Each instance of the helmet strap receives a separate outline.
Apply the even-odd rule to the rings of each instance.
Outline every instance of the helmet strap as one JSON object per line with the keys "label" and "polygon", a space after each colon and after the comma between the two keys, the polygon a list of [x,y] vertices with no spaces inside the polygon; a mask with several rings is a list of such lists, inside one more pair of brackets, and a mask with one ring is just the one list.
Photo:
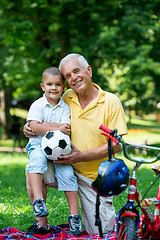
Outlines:
{"label": "helmet strap", "polygon": [[108,152],[109,160],[111,160],[112,156],[112,142],[110,138],[108,140]]}
{"label": "helmet strap", "polygon": [[[100,197],[97,193],[96,202],[96,214],[95,218],[96,216],[95,226],[99,226],[98,227],[100,238],[103,238],[102,225],[101,220],[99,216],[99,211],[100,201]],[[113,159],[112,158],[112,142],[110,138],[108,140],[108,152],[109,160]]]}
{"label": "helmet strap", "polygon": [[100,201],[100,197],[97,193],[96,202],[96,217],[95,226],[99,226],[98,227],[100,238],[103,238],[102,227],[101,220],[99,216],[99,211]]}

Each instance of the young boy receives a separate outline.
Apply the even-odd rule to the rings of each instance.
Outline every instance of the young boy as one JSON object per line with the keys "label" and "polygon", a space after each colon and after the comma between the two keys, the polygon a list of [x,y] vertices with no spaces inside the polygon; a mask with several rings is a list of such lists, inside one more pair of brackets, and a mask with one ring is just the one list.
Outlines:
{"label": "young boy", "polygon": [[[28,154],[29,162],[26,167],[26,171],[28,174],[32,191],[34,196],[33,206],[34,214],[37,218],[49,215],[43,196],[42,185],[43,187],[43,175],[47,169],[47,160],[41,148],[41,144],[42,136],[48,131],[56,130],[60,130],[64,133],[70,135],[71,130],[70,127],[70,111],[69,107],[61,98],[65,85],[65,81],[58,68],[52,67],[45,70],[42,75],[42,82],[40,85],[44,92],[43,96],[34,102],[31,106],[28,113],[27,120],[30,124],[31,129],[36,133],[37,137],[35,138],[30,138],[28,143],[26,147]],[[78,197],[78,189],[77,180],[74,174],[73,169],[71,165],[59,164],[53,162],[54,167],[58,186],[58,190],[64,191],[67,198],[70,210],[69,221],[71,234],[76,235],[82,234],[82,230],[81,219],[79,214]],[[49,225],[45,226],[41,226],[37,225],[37,228],[49,228]],[[44,124],[42,124],[43,122],[49,122]]]}

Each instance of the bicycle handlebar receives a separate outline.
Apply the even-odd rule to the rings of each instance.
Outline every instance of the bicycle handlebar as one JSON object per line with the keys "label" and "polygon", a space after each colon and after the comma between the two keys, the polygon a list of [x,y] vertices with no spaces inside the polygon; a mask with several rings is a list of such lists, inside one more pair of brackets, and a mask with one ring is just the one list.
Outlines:
{"label": "bicycle handlebar", "polygon": [[[128,143],[123,139],[121,135],[118,135],[117,130],[117,129],[112,130],[103,125],[100,125],[100,129],[106,133],[100,133],[106,136],[116,143],[122,145],[123,153],[126,158],[131,161],[136,162],[149,164],[158,161],[160,158],[160,148],[146,145],[140,145],[136,144]],[[140,157],[134,157],[130,156],[128,152],[127,147],[131,146],[130,147],[145,149],[159,151],[159,152],[154,158],[148,159]]]}

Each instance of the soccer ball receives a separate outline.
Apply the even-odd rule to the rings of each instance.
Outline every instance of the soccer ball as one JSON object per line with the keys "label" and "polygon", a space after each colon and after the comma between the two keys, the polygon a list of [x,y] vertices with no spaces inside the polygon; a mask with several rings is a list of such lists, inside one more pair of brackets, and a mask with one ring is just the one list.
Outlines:
{"label": "soccer ball", "polygon": [[65,134],[59,130],[54,130],[56,131],[48,131],[42,139],[41,146],[43,151],[47,158],[48,159],[53,160],[57,160],[58,157],[62,155],[66,155],[71,153],[71,148],[70,137],[66,134]]}

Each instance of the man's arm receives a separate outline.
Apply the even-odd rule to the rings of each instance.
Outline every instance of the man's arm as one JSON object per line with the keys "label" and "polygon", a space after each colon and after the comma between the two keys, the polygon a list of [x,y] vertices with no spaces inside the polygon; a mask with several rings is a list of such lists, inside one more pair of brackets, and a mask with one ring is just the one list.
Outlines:
{"label": "man's arm", "polygon": [[30,127],[30,125],[28,121],[24,126],[23,128],[23,132],[25,136],[25,137],[32,138],[37,137],[35,133],[33,132],[32,131]]}
{"label": "man's arm", "polygon": [[[103,158],[108,157],[108,143],[106,143],[106,144],[97,148],[81,152],[72,144],[72,150],[71,154],[67,155],[65,155],[58,158],[62,160],[56,160],[55,163],[73,164],[75,163],[82,162],[86,162],[94,160],[102,159]],[[120,146],[113,142],[112,149],[114,154],[119,152],[121,148]]]}

